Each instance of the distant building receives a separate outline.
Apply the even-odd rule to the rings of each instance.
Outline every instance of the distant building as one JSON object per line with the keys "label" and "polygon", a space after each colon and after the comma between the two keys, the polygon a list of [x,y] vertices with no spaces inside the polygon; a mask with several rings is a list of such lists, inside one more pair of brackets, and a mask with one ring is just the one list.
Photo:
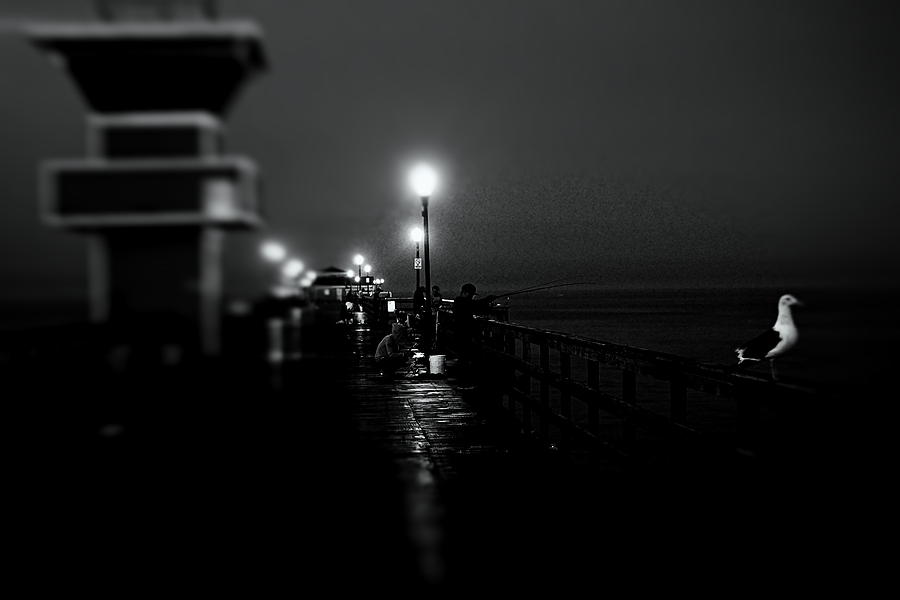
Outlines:
{"label": "distant building", "polygon": [[345,292],[356,286],[353,278],[347,276],[347,271],[333,266],[317,271],[317,276],[308,288],[308,294],[310,300],[317,303],[338,302],[342,302]]}

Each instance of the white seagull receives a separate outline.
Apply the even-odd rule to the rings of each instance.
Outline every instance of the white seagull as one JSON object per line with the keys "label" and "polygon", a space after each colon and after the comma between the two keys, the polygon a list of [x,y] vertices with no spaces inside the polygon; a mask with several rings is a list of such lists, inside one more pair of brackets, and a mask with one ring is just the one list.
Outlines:
{"label": "white seagull", "polygon": [[760,361],[765,359],[769,360],[772,378],[777,379],[774,362],[775,358],[782,355],[795,346],[798,340],[798,331],[793,319],[791,306],[802,306],[801,302],[791,294],[786,294],[780,297],[778,304],[778,316],[772,328],[735,349],[739,366],[745,361]]}

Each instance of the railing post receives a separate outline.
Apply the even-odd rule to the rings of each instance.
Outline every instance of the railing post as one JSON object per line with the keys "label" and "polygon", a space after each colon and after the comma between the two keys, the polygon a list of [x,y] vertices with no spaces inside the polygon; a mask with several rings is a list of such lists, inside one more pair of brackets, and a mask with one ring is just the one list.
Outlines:
{"label": "railing post", "polygon": [[[587,385],[593,391],[599,391],[600,386],[599,381],[599,363],[595,360],[587,360]],[[596,435],[599,434],[599,408],[595,402],[589,402],[587,406],[588,416],[588,430]]]}
{"label": "railing post", "polygon": [[[565,422],[565,426],[560,433],[560,447],[567,451],[571,443],[571,438],[570,431],[572,424],[572,407],[571,396],[568,388],[564,386],[560,393],[560,414]],[[571,380],[571,354],[564,352],[560,352],[560,376],[566,384]]]}
{"label": "railing post", "polygon": [[504,353],[508,359],[507,361],[509,370],[504,374],[506,378],[506,386],[510,391],[508,395],[508,409],[514,417],[516,402],[513,390],[516,388],[516,370],[514,360],[516,356],[516,337],[514,333],[508,331],[504,333]]}
{"label": "railing post", "polygon": [[548,378],[550,369],[549,360],[549,345],[545,338],[541,339],[539,348],[540,354],[540,367],[542,374],[540,381],[540,404],[542,411],[540,417],[540,435],[545,440],[549,439],[549,424],[550,402],[550,387]]}
{"label": "railing post", "polygon": [[681,373],[673,372],[670,379],[670,414],[673,421],[681,424],[685,424],[687,419],[687,389]]}
{"label": "railing post", "polygon": [[752,456],[756,451],[758,430],[761,412],[758,401],[741,388],[735,387],[736,406],[736,424],[737,446],[738,451]]}
{"label": "railing post", "polygon": [[[622,398],[624,403],[630,407],[636,408],[637,404],[636,385],[636,373],[628,369],[622,370]],[[636,432],[633,418],[630,416],[626,416],[623,422],[623,428],[622,432],[623,440],[626,444],[633,444],[636,440]]]}
{"label": "railing post", "polygon": [[[522,426],[527,435],[532,429],[532,412],[530,403],[531,385],[531,375],[527,369],[523,369],[519,378],[520,384],[520,390],[523,394],[524,400],[522,403]],[[531,353],[531,347],[530,340],[527,334],[521,336],[522,344],[521,360],[530,365]]]}

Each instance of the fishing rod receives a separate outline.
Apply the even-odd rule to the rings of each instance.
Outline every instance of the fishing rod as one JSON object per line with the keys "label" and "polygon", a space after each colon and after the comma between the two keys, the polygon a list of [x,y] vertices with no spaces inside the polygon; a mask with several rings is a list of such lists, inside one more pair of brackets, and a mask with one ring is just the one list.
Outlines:
{"label": "fishing rod", "polygon": [[528,288],[521,290],[515,291],[508,294],[504,294],[503,297],[508,297],[514,295],[539,291],[561,287],[576,285],[590,285],[594,282],[569,282],[565,283],[561,283],[552,285],[541,286],[543,287]]}
{"label": "fishing rod", "polygon": [[563,281],[567,277],[562,277],[550,281],[530,286],[509,292],[501,294],[496,294],[496,297],[501,297],[521,293],[546,286],[552,284]]}

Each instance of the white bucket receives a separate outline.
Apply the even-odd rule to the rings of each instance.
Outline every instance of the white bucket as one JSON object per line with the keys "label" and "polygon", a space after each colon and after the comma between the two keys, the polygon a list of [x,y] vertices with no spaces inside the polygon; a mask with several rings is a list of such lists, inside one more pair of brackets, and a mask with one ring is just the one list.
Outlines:
{"label": "white bucket", "polygon": [[434,374],[443,374],[445,365],[445,355],[429,355],[429,373]]}

